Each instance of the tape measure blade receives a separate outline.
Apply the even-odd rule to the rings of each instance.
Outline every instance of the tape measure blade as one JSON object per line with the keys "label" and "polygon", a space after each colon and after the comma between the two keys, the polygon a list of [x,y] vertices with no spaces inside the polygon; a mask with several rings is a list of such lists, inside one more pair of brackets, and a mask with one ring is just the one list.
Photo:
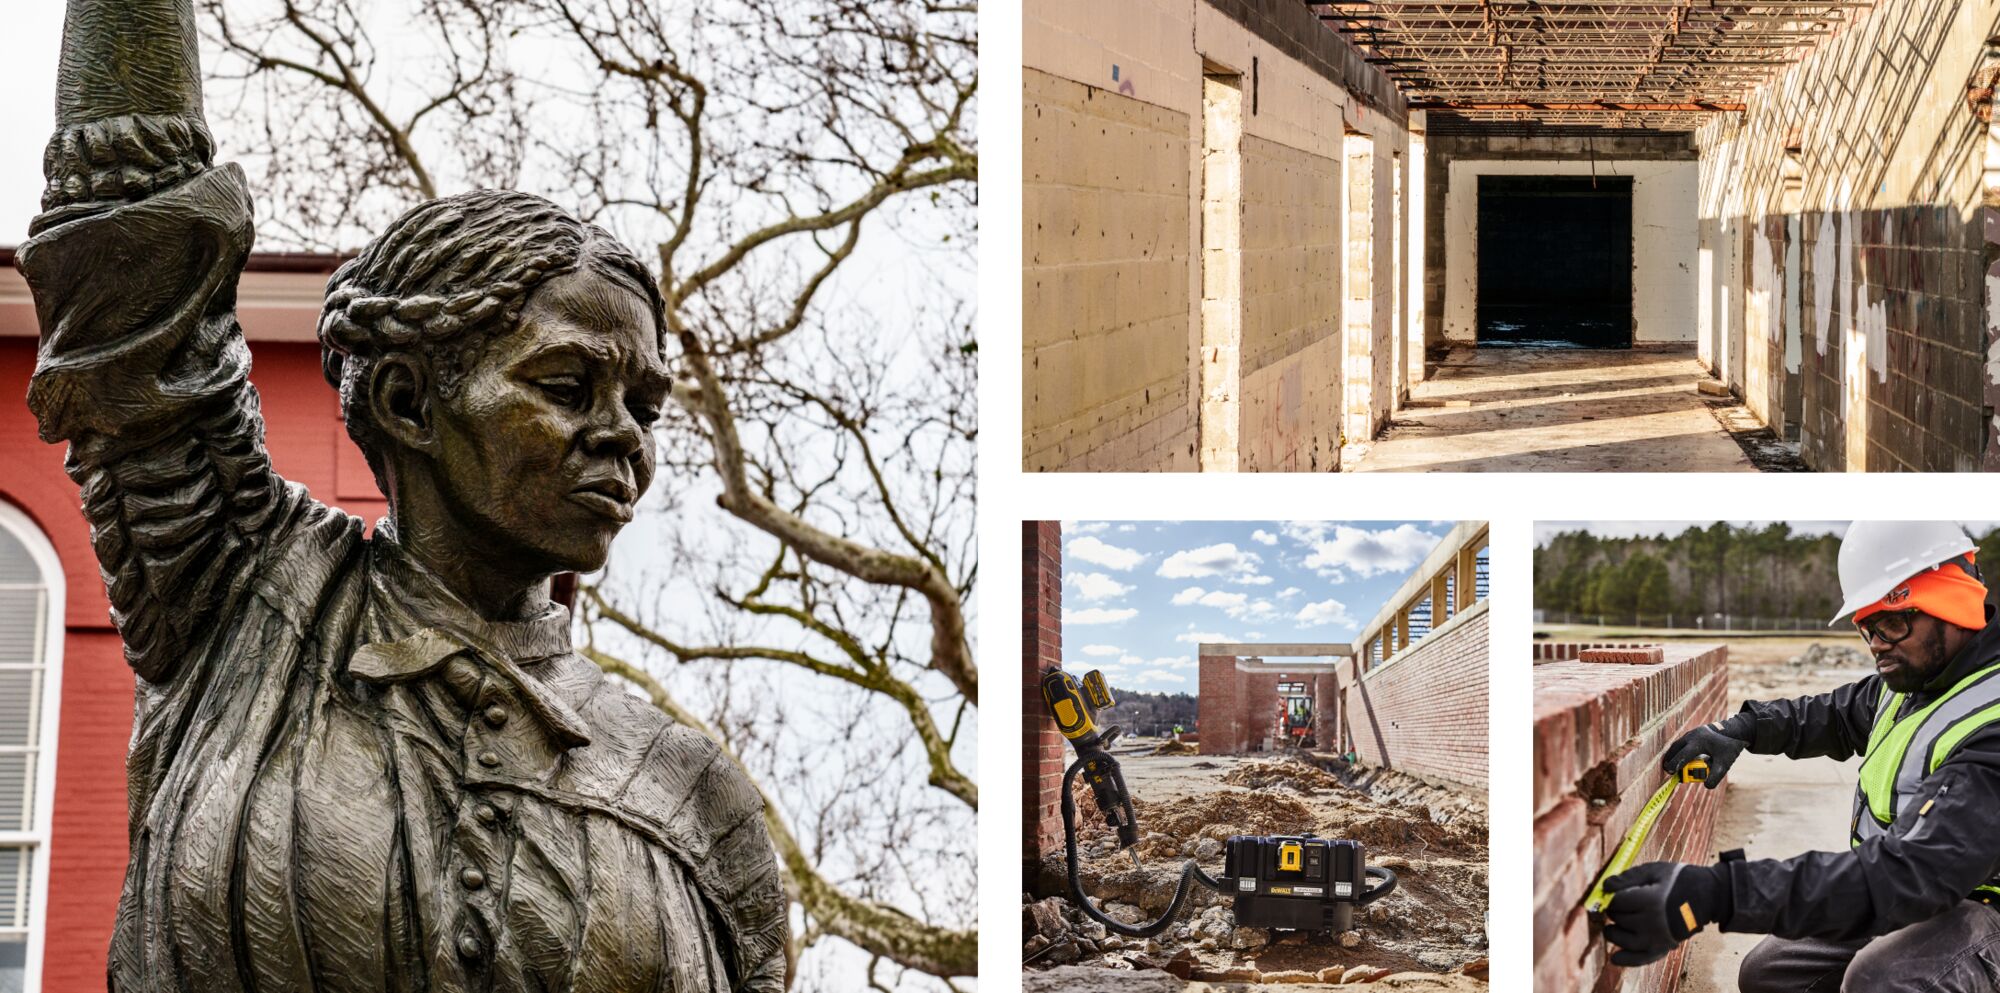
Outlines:
{"label": "tape measure blade", "polygon": [[1671,798],[1678,783],[1678,779],[1670,779],[1659,787],[1642,808],[1634,823],[1629,827],[1611,859],[1599,876],[1584,904],[1587,912],[1600,912],[1609,901],[1604,886],[1607,880],[1631,867],[1651,830]]}

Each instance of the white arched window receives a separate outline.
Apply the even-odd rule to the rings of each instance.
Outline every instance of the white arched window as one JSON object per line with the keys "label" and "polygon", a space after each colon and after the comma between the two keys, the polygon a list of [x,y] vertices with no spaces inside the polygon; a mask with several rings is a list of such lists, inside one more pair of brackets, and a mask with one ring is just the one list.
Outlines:
{"label": "white arched window", "polygon": [[45,934],[47,884],[61,654],[63,575],[53,548],[29,518],[13,506],[0,501],[0,993],[38,993]]}

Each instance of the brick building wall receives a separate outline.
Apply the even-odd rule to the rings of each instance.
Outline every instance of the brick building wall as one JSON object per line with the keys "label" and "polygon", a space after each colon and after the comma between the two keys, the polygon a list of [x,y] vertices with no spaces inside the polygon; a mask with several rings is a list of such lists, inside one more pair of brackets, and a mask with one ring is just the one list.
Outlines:
{"label": "brick building wall", "polygon": [[[1727,649],[1712,645],[1666,645],[1664,662],[1652,665],[1550,661],[1535,664],[1534,901],[1535,989],[1540,993],[1579,993],[1590,990],[1630,993],[1668,993],[1677,988],[1685,945],[1658,963],[1625,971],[1607,964],[1605,946],[1581,905],[1606,862],[1652,792],[1665,780],[1658,766],[1666,745],[1693,726],[1722,717],[1727,701]],[[1689,786],[1679,789],[1636,859],[1705,862],[1716,857],[1710,845],[1722,791]]]}
{"label": "brick building wall", "polygon": [[1347,737],[1363,763],[1480,787],[1488,783],[1488,603],[1480,601],[1360,680],[1342,678],[1342,705]]}
{"label": "brick building wall", "polygon": [[1277,685],[1289,681],[1311,681],[1319,676],[1290,673],[1275,667],[1267,671],[1246,672],[1238,668],[1236,656],[1201,656],[1198,671],[1199,728],[1198,748],[1201,755],[1235,754],[1263,749],[1266,738],[1275,734],[1278,705]]}
{"label": "brick building wall", "polygon": [[1363,679],[1355,659],[1344,659],[1327,672],[1325,663],[1314,664],[1315,671],[1288,670],[1272,661],[1245,672],[1233,655],[1199,657],[1200,754],[1237,754],[1260,749],[1275,729],[1279,682],[1308,682],[1315,700],[1315,738],[1321,751],[1353,750],[1367,764],[1484,788],[1488,781],[1488,606],[1483,600],[1457,615],[1388,663],[1379,665]]}
{"label": "brick building wall", "polygon": [[1060,787],[1066,759],[1064,742],[1040,695],[1039,680],[1042,673],[1061,666],[1061,523],[1028,521],[1022,523],[1022,642],[1023,664],[1022,734],[1024,871],[1030,889],[1041,858],[1061,850]]}
{"label": "brick building wall", "polygon": [[[131,733],[134,681],[114,626],[76,487],[62,471],[66,446],[43,444],[24,399],[35,360],[36,340],[13,322],[33,315],[7,310],[0,319],[0,395],[17,399],[0,405],[0,499],[25,511],[53,544],[64,568],[66,589],[59,710],[42,988],[53,993],[103,989],[113,921],[128,854],[125,759]],[[334,394],[321,377],[318,346],[302,342],[256,340],[253,327],[251,380],[260,392],[273,466],[284,478],[301,483],[318,498],[371,521],[386,513],[386,504],[367,475],[364,461],[345,435]]]}
{"label": "brick building wall", "polygon": [[1713,261],[1701,305],[1705,358],[1766,420],[1778,420],[1795,403],[1803,459],[1816,470],[1976,470],[1994,456],[1983,411],[1993,376],[1982,362],[1995,331],[1987,326],[1982,194],[1989,128],[1962,96],[2000,22],[2000,1],[1912,0],[1879,8],[1828,40],[1747,99],[1743,114],[1718,114],[1700,130],[1702,249]]}

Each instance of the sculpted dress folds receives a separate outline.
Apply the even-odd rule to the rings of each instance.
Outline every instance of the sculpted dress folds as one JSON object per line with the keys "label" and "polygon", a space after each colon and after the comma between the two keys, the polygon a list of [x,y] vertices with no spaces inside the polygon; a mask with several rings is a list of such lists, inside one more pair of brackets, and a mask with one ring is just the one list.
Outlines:
{"label": "sculpted dress folds", "polygon": [[[47,158],[49,190],[18,261],[35,295],[43,336],[29,400],[47,442],[64,441],[138,689],[129,765],[130,858],[108,964],[112,991],[447,990],[669,991],[783,989],[787,907],[755,788],[709,741],[635,698],[571,651],[568,611],[545,595],[547,570],[526,569],[502,612],[475,596],[484,549],[590,530],[596,562],[653,470],[649,435],[590,399],[623,388],[591,378],[659,379],[658,299],[629,253],[546,202],[517,193],[478,193],[419,206],[335,277],[321,331],[346,416],[380,474],[389,466],[392,516],[373,532],[272,473],[234,301],[252,237],[251,202],[239,167],[213,164],[201,112],[189,0],[72,0],[65,36],[58,127]],[[581,466],[611,467],[593,518],[570,502],[527,522],[464,496],[464,480],[410,482],[434,463],[475,476],[512,451],[520,493]],[[379,411],[459,410],[477,396],[511,403],[455,413],[472,457],[410,455],[378,415],[357,429],[372,395]],[[643,363],[588,331],[606,312],[649,317]],[[513,344],[540,334],[570,372],[516,371]],[[430,370],[398,400],[390,368]],[[434,449],[448,416],[421,422]]]}

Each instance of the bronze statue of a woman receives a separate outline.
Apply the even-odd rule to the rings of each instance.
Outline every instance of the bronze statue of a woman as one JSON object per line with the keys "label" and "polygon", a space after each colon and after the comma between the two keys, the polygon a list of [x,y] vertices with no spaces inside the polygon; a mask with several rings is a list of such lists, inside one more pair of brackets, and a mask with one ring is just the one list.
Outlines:
{"label": "bronze statue of a woman", "polygon": [[546,596],[551,574],[597,568],[654,473],[651,424],[667,389],[660,296],[641,262],[604,232],[529,194],[487,191],[436,200],[414,208],[332,277],[320,326],[325,372],[391,507],[374,533],[272,473],[235,307],[236,284],[252,240],[251,205],[240,168],[215,165],[202,111],[191,0],[69,0],[45,204],[17,258],[35,296],[43,336],[29,399],[46,441],[65,440],[128,659],[139,677],[129,770],[130,858],[108,965],[112,991],[776,991],[785,985],[786,903],[756,789],[712,743],[627,693],[570,650],[568,611]]}

